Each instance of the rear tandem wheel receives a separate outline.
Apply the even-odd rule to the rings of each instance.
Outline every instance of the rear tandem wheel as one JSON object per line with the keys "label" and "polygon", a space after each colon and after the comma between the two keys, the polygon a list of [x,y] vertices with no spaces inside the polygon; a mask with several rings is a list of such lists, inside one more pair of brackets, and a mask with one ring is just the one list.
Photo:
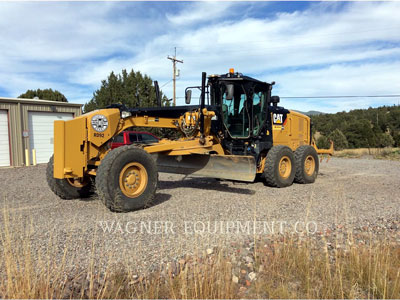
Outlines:
{"label": "rear tandem wheel", "polygon": [[319,169],[319,162],[318,155],[316,151],[312,146],[308,145],[304,145],[297,148],[295,152],[296,168],[295,182],[305,184],[314,183],[318,173]]}

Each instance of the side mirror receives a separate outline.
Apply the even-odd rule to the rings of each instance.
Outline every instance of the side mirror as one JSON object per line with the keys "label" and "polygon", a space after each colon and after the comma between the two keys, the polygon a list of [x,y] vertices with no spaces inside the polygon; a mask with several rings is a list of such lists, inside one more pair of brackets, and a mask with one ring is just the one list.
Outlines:
{"label": "side mirror", "polygon": [[234,85],[232,84],[227,84],[226,87],[226,100],[232,100],[234,97]]}
{"label": "side mirror", "polygon": [[280,97],[278,96],[273,96],[271,97],[271,101],[275,107],[276,105],[277,107],[277,105],[280,101]]}
{"label": "side mirror", "polygon": [[187,91],[186,89],[185,96],[185,102],[186,104],[190,104],[191,103],[192,91],[193,90],[188,89]]}

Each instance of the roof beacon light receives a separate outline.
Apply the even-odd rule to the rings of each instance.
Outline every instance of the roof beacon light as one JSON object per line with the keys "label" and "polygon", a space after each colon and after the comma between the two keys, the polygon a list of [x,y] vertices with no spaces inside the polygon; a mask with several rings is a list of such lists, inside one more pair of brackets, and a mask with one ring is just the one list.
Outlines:
{"label": "roof beacon light", "polygon": [[229,71],[230,74],[234,74],[234,68],[230,68]]}

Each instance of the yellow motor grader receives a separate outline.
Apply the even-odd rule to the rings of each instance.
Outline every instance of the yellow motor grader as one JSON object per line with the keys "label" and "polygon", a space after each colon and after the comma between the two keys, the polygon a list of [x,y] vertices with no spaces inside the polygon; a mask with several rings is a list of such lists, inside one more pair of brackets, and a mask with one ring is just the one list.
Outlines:
{"label": "yellow motor grader", "polygon": [[[126,212],[150,206],[156,192],[158,181],[158,172],[166,172],[249,182],[253,182],[257,176],[263,179],[267,185],[275,187],[288,187],[294,182],[306,184],[314,182],[318,174],[319,164],[318,154],[333,154],[333,144],[329,150],[319,150],[312,141],[310,118],[297,112],[288,110],[278,105],[279,97],[270,95],[274,83],[266,83],[230,70],[228,74],[208,76],[203,71],[201,86],[186,88],[185,93],[186,106],[162,107],[158,85],[155,83],[158,107],[144,108],[128,108],[120,104],[113,104],[107,108],[94,111],[68,121],[54,121],[54,155],[48,163],[47,172],[48,183],[53,192],[63,199],[71,199],[90,196],[95,185],[99,197],[111,211]],[[179,131],[182,137],[174,140],[163,139],[156,143],[148,145],[134,145],[124,146],[111,150],[110,145],[112,140],[123,131],[132,127],[170,128]],[[199,105],[190,105],[193,90],[201,91]]]}

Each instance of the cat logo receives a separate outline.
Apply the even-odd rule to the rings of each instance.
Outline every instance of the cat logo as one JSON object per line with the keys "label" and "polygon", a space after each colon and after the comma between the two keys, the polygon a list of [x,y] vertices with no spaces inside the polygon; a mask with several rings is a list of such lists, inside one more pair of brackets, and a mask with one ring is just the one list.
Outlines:
{"label": "cat logo", "polygon": [[282,124],[283,122],[283,114],[278,114],[274,113],[273,116],[273,123],[276,124]]}

